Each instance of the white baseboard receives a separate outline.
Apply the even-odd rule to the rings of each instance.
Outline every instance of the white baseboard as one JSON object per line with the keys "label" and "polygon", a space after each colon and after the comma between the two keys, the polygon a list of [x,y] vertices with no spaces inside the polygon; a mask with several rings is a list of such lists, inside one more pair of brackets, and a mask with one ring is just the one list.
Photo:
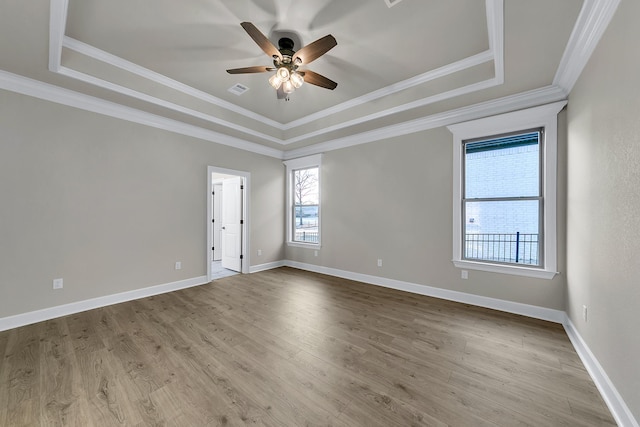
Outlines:
{"label": "white baseboard", "polygon": [[357,273],[326,267],[286,260],[285,265],[291,267],[329,275],[413,293],[478,306],[549,321],[556,323],[562,323],[566,317],[563,311],[525,304],[476,295],[429,286],[369,275]]}
{"label": "white baseboard", "polygon": [[569,317],[565,313],[565,318],[563,324],[567,334],[575,349],[590,375],[618,425],[622,427],[640,427],[637,421],[600,364],[583,339],[580,335]]}
{"label": "white baseboard", "polygon": [[26,313],[0,318],[0,331],[6,330],[76,313],[119,303],[183,289],[208,283],[206,276],[203,276],[139,289],[71,303]]}
{"label": "white baseboard", "polygon": [[285,266],[285,261],[280,260],[280,261],[271,262],[253,266],[250,266],[249,272],[252,273],[273,269]]}

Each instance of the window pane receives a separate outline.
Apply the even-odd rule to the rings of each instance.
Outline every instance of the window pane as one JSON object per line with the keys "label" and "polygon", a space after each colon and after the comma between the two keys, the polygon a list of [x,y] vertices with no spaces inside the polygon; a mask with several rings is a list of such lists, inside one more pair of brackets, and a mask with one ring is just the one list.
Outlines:
{"label": "window pane", "polygon": [[537,200],[530,200],[522,201],[511,200],[507,201],[465,201],[464,254],[464,259],[524,264],[538,266],[540,262],[539,212],[541,203]]}
{"label": "window pane", "polygon": [[540,175],[539,131],[475,142],[465,143],[465,198],[528,197],[536,197],[540,195]]}
{"label": "window pane", "polygon": [[319,169],[316,167],[293,171],[293,190],[294,194],[293,217],[293,241],[311,243],[318,243],[319,219],[319,184],[318,175]]}

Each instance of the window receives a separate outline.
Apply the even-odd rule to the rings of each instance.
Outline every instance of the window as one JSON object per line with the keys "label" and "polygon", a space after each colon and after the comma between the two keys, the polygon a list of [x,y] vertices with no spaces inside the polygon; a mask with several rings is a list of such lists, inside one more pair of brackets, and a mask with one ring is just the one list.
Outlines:
{"label": "window", "polygon": [[284,162],[287,169],[287,188],[288,192],[287,203],[287,241],[289,245],[310,246],[318,247],[320,243],[320,171],[321,155],[316,155]]}
{"label": "window", "polygon": [[454,192],[453,262],[457,267],[551,279],[556,273],[556,179],[557,113],[564,107],[566,101],[449,126],[454,136]]}
{"label": "window", "polygon": [[506,136],[492,137],[488,139],[463,141],[464,158],[462,208],[464,213],[463,248],[462,258],[468,260],[513,264],[519,264],[540,267],[542,261],[540,240],[542,236],[540,231],[544,229],[542,222],[542,184],[540,170],[541,144],[543,129]]}

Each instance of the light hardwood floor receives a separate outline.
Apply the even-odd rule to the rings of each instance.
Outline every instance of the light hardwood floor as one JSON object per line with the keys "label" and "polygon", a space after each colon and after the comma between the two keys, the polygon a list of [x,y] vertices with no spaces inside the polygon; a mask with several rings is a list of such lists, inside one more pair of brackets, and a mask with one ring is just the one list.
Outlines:
{"label": "light hardwood floor", "polygon": [[277,426],[333,425],[338,426],[607,426],[616,425],[560,325],[287,268],[219,279],[207,285],[98,309],[0,333],[0,425],[144,426],[264,425]]}

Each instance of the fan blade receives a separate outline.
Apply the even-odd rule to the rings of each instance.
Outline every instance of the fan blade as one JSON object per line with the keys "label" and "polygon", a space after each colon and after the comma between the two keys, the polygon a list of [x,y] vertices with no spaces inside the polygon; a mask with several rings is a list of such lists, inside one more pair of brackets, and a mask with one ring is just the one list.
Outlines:
{"label": "fan blade", "polygon": [[307,70],[298,73],[302,74],[305,82],[314,85],[332,90],[333,90],[337,87],[337,83],[319,74],[309,70]]}
{"label": "fan blade", "polygon": [[259,73],[272,71],[276,70],[272,67],[262,66],[253,66],[252,67],[248,67],[232,69],[225,70],[230,74],[240,74],[255,73]]}
{"label": "fan blade", "polygon": [[258,45],[266,54],[273,58],[274,56],[282,60],[282,55],[279,51],[269,40],[266,36],[255,27],[252,23],[248,22],[242,22],[241,25],[249,35]]}
{"label": "fan blade", "polygon": [[332,35],[327,35],[305,46],[296,52],[293,59],[294,63],[299,59],[301,60],[301,64],[308,64],[326,53],[338,44],[336,40]]}

